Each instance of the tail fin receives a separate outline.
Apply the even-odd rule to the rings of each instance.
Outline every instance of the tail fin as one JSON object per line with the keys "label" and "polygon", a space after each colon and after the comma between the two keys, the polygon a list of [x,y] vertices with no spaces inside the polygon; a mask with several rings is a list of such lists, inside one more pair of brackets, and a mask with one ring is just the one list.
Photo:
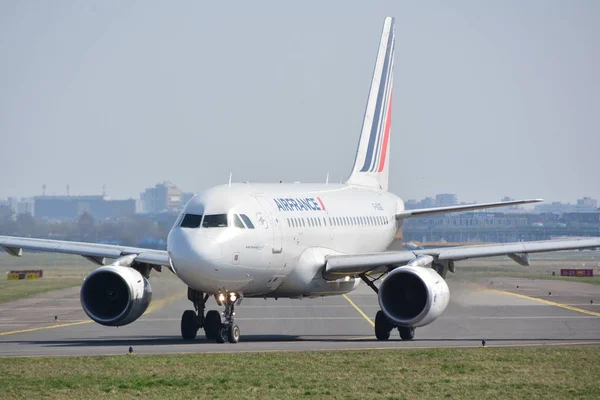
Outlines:
{"label": "tail fin", "polygon": [[378,54],[375,66],[358,147],[352,172],[346,183],[356,185],[378,188],[387,190],[388,186],[391,115],[394,59],[394,44],[395,40],[394,27],[394,18],[388,16],[384,22]]}

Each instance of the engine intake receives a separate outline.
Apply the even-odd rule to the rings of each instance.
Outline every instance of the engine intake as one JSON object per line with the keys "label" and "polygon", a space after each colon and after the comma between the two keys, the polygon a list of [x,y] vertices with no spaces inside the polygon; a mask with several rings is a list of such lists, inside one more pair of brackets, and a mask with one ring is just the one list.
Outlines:
{"label": "engine intake", "polygon": [[150,282],[135,269],[128,267],[110,265],[96,269],[86,277],[80,291],[80,298],[83,309],[90,318],[100,324],[108,326],[123,326],[135,321],[145,312],[151,302],[152,292]]}
{"label": "engine intake", "polygon": [[442,314],[449,302],[449,289],[444,279],[432,268],[417,266],[405,266],[396,269],[389,273],[379,288],[378,300],[383,313],[397,326],[412,327],[424,326],[432,322]]}

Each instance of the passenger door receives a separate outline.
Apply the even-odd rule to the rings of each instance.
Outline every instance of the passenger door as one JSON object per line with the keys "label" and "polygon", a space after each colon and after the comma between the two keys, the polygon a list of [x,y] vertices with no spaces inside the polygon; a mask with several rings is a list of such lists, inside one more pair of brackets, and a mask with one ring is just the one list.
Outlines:
{"label": "passenger door", "polygon": [[271,226],[273,235],[272,253],[282,253],[282,227],[277,215],[276,214],[274,207],[269,200],[261,196],[256,196],[256,198],[261,205],[265,212],[268,220]]}

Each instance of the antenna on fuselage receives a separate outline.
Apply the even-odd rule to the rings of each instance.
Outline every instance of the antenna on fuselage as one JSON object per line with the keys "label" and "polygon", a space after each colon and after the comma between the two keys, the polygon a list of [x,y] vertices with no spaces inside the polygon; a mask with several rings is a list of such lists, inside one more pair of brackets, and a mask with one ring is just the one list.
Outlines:
{"label": "antenna on fuselage", "polygon": [[230,172],[228,184],[229,188],[231,186],[232,178],[232,172]]}
{"label": "antenna on fuselage", "polygon": [[329,172],[327,172],[326,179],[325,185],[326,184],[330,183],[329,182]]}

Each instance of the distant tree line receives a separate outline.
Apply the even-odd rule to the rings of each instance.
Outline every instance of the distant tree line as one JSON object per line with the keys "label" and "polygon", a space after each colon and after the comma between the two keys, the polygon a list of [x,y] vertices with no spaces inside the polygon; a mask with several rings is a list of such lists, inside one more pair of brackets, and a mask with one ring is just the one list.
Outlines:
{"label": "distant tree line", "polygon": [[20,214],[16,215],[7,207],[0,207],[0,235],[43,238],[62,240],[118,244],[130,246],[141,246],[149,248],[165,249],[167,236],[177,216],[176,214],[146,215],[137,215],[130,217],[96,221],[88,212],[83,212],[77,220],[50,221],[34,217],[28,214]]}

